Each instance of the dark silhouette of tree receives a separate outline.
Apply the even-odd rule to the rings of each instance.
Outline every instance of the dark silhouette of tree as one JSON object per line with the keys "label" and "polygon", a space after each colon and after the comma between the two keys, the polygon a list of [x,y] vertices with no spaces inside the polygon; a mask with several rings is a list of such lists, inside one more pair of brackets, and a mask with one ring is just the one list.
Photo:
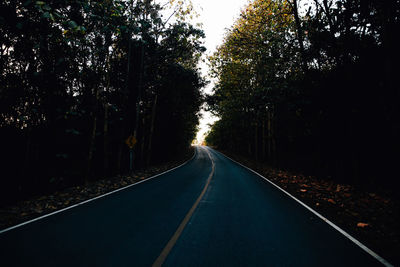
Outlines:
{"label": "dark silhouette of tree", "polygon": [[225,40],[211,60],[214,77],[218,79],[213,95],[207,97],[208,107],[221,118],[212,128],[206,142],[220,148],[262,159],[277,167],[292,168],[362,186],[392,189],[397,184],[395,155],[399,148],[399,102],[398,77],[395,73],[395,62],[399,60],[399,51],[395,47],[394,34],[399,31],[400,1],[333,1],[329,0],[299,1],[256,0],[243,10],[241,16],[227,33]]}
{"label": "dark silhouette of tree", "polygon": [[111,0],[95,1],[55,0],[41,1],[15,1],[1,1],[0,9],[0,127],[2,174],[0,185],[1,202],[12,201],[29,196],[124,173],[129,170],[129,152],[124,140],[134,134],[138,141],[135,147],[134,168],[141,168],[153,163],[167,160],[188,149],[194,135],[198,121],[198,113],[203,100],[200,90],[205,83],[197,68],[199,57],[205,50],[202,45],[203,32],[182,20],[187,12],[178,2],[175,11],[179,18],[172,24],[160,15],[162,7],[150,0],[124,1]]}

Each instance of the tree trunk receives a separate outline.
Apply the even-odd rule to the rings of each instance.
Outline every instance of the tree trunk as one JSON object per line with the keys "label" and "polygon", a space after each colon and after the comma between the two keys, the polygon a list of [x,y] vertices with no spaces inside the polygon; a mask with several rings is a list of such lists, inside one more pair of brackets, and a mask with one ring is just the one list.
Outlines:
{"label": "tree trunk", "polygon": [[109,171],[108,151],[108,103],[105,103],[104,108],[104,116],[103,135],[103,160],[104,176],[107,176]]}
{"label": "tree trunk", "polygon": [[116,166],[116,170],[118,175],[120,175],[122,172],[121,168],[122,156],[123,148],[125,144],[124,142],[125,134],[125,125],[123,122],[120,133],[121,133],[120,137],[120,141],[118,143],[117,159]]}
{"label": "tree trunk", "polygon": [[[145,57],[144,45],[142,41],[141,46],[141,51],[140,66],[138,84],[138,93],[136,103],[136,116],[135,121],[134,136],[138,141],[140,144],[140,151],[143,152],[144,132],[143,130],[143,134],[141,140],[139,140],[138,135],[138,131],[140,123],[140,105],[142,98],[143,83],[144,69],[144,55]],[[142,160],[143,153],[136,158],[140,157]]]}
{"label": "tree trunk", "polygon": [[[31,153],[32,142],[31,137],[31,129],[32,128],[28,127],[27,132],[26,145],[25,150],[25,154],[23,164],[19,171],[20,173],[20,177],[25,177],[25,176],[30,169],[32,160]],[[17,184],[18,188],[18,194],[20,194],[22,195],[23,184],[21,181],[21,179],[20,178]]]}
{"label": "tree trunk", "polygon": [[148,146],[147,152],[146,167],[150,166],[149,165],[151,160],[152,152],[152,140],[154,129],[155,119],[156,115],[156,111],[158,96],[156,93],[155,97],[152,110],[151,124],[150,128]]}
{"label": "tree trunk", "polygon": [[[107,99],[105,99],[104,102],[104,114],[103,135],[103,164],[104,176],[110,175],[109,174],[109,162],[108,158],[109,154],[108,147],[108,117],[109,105]],[[110,86],[110,74],[111,70],[110,65],[110,58],[112,57],[112,53],[111,55],[107,54],[107,62],[106,66],[107,70],[106,79],[106,92],[109,92]]]}
{"label": "tree trunk", "polygon": [[266,155],[266,150],[265,133],[265,120],[263,117],[262,124],[262,135],[261,139],[262,143],[262,159],[264,162]]}
{"label": "tree trunk", "polygon": [[301,60],[302,58],[301,66],[304,73],[307,72],[307,62],[305,54],[304,43],[304,38],[303,31],[300,20],[298,12],[298,5],[297,1],[299,0],[293,0],[293,13],[295,21],[296,27],[297,37],[299,44],[300,48]]}
{"label": "tree trunk", "polygon": [[269,110],[267,113],[267,135],[268,157],[268,161],[272,162],[272,139],[271,130],[271,113]]}
{"label": "tree trunk", "polygon": [[145,151],[146,133],[146,120],[145,116],[142,116],[142,135],[140,140],[139,138],[140,149],[140,153],[138,153],[138,165],[139,163],[142,168],[145,163]]}
{"label": "tree trunk", "polygon": [[256,120],[255,125],[255,147],[254,152],[255,156],[255,160],[258,161],[258,123]]}
{"label": "tree trunk", "polygon": [[271,161],[273,166],[277,166],[278,161],[277,156],[277,151],[275,135],[274,128],[274,114],[273,110],[269,112],[269,133],[270,151]]}
{"label": "tree trunk", "polygon": [[89,148],[87,161],[87,165],[86,174],[84,180],[84,184],[88,184],[91,174],[92,165],[93,161],[93,156],[95,148],[95,144],[97,125],[97,110],[99,94],[99,91],[96,87],[95,92],[95,97],[94,101],[95,101],[91,116],[92,118],[92,130],[90,135],[89,144]]}

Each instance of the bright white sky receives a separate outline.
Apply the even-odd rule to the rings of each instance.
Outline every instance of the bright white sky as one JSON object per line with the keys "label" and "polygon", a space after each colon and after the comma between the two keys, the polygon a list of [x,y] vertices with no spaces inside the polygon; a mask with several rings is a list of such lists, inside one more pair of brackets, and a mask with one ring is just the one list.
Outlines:
{"label": "bright white sky", "polygon": [[[249,0],[192,0],[195,11],[200,15],[195,21],[203,24],[203,29],[206,35],[205,44],[207,51],[207,55],[211,55],[222,42],[225,31],[226,28],[230,28],[238,17],[239,17],[241,9],[245,7]],[[200,142],[204,140],[205,134],[209,129],[209,124],[218,119],[214,117],[208,112],[202,111],[202,118],[200,121],[200,129],[197,135],[197,140]],[[207,64],[201,64],[203,75],[207,75],[208,71]],[[209,87],[205,88],[205,92],[210,92],[214,84],[210,82]]]}

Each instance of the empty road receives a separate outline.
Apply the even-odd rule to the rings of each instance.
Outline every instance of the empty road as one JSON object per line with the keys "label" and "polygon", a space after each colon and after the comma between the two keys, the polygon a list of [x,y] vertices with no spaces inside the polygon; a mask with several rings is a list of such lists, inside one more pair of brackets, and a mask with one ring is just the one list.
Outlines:
{"label": "empty road", "polygon": [[196,155],[189,162],[178,168],[128,188],[30,223],[0,233],[0,266],[6,266],[209,266],[383,266],[379,259],[368,253],[305,207],[264,179],[212,149],[207,147],[196,147]]}

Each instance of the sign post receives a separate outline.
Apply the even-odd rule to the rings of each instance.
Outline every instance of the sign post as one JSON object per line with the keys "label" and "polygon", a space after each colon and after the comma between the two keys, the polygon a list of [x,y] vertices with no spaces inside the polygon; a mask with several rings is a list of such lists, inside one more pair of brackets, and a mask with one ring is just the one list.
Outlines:
{"label": "sign post", "polygon": [[131,174],[133,170],[133,150],[134,149],[130,148],[130,157],[129,168]]}
{"label": "sign post", "polygon": [[125,142],[128,146],[130,150],[130,159],[129,166],[130,172],[132,175],[133,169],[133,160],[134,154],[133,150],[134,146],[137,142],[136,138],[132,135],[130,135],[125,141]]}

